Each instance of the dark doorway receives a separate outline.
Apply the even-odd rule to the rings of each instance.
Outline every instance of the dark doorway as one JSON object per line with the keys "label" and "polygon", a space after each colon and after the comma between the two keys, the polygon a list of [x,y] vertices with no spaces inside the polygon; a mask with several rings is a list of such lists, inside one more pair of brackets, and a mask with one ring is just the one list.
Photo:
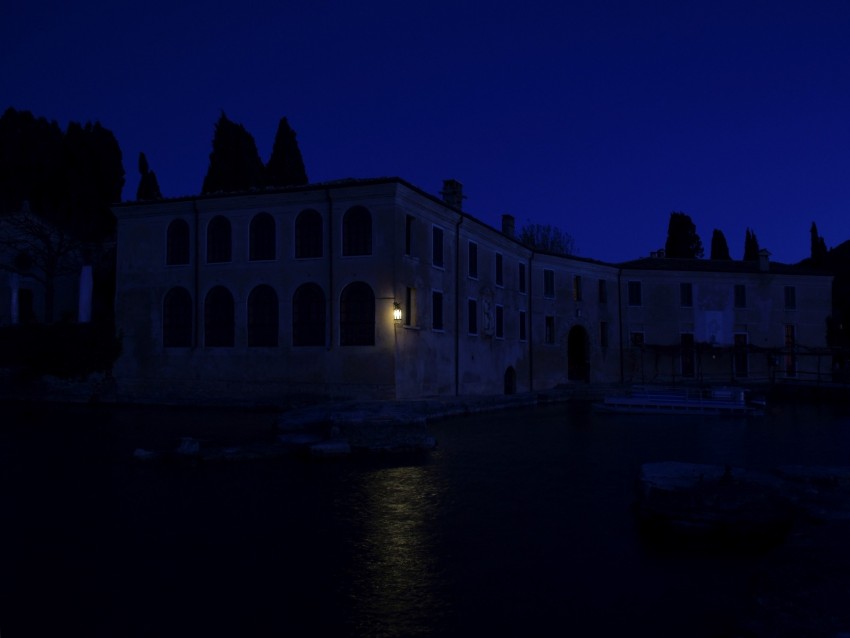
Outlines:
{"label": "dark doorway", "polygon": [[581,326],[576,325],[571,328],[568,337],[567,351],[568,359],[568,379],[571,381],[579,381],[588,382],[590,377],[589,352],[589,339],[587,331]]}
{"label": "dark doorway", "polygon": [[694,335],[691,333],[681,333],[681,373],[684,378],[693,378],[695,375],[695,348]]}
{"label": "dark doorway", "polygon": [[748,335],[744,333],[734,334],[733,372],[736,378],[744,377],[748,377]]}
{"label": "dark doorway", "polygon": [[511,395],[516,393],[516,373],[515,369],[510,365],[506,370],[504,376],[504,393],[507,395]]}

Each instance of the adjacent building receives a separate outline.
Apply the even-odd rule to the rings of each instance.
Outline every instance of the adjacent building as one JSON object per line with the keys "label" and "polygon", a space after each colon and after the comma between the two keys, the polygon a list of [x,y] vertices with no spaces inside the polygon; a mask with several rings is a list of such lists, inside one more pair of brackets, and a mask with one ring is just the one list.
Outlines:
{"label": "adjacent building", "polygon": [[831,297],[829,276],[767,261],[759,264],[654,258],[621,264],[533,251],[515,239],[513,218],[505,214],[498,230],[463,212],[461,184],[448,179],[439,198],[396,178],[335,181],[271,191],[190,197],[123,204],[113,208],[118,220],[116,318],[124,349],[114,371],[121,393],[136,399],[174,400],[224,398],[254,402],[273,401],[292,393],[344,397],[365,396],[391,398],[545,390],[561,384],[745,379],[812,374],[813,359],[796,356],[800,348],[823,348]]}
{"label": "adjacent building", "polygon": [[93,267],[83,259],[83,245],[67,233],[40,217],[29,212],[26,208],[21,212],[0,216],[0,326],[12,326],[59,321],[86,323],[92,319]]}
{"label": "adjacent building", "polygon": [[768,252],[762,249],[757,262],[721,260],[675,259],[656,256],[620,264],[622,274],[620,288],[623,340],[626,345],[623,378],[635,381],[662,381],[697,380],[715,382],[734,380],[743,382],[785,379],[815,381],[828,379],[831,372],[831,354],[826,347],[827,319],[831,313],[832,277],[822,271],[770,262]]}

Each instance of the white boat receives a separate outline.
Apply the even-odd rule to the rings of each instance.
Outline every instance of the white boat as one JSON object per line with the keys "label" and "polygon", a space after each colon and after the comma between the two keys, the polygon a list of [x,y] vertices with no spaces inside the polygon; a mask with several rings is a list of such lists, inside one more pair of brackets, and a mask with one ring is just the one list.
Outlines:
{"label": "white boat", "polygon": [[635,386],[628,394],[617,396],[608,396],[600,403],[594,404],[599,411],[634,414],[682,414],[705,415],[747,416],[759,416],[764,414],[764,402],[751,399],[748,390],[734,387],[692,388],[670,388]]}

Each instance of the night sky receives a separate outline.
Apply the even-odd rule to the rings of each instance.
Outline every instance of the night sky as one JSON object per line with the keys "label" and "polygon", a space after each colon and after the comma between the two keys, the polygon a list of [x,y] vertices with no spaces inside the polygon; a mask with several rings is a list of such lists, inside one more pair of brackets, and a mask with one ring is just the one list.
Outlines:
{"label": "night sky", "polygon": [[126,201],[136,198],[138,153],[144,150],[165,197],[198,194],[207,168],[214,125],[222,110],[254,135],[263,161],[268,159],[279,118],[286,116],[295,130],[311,182],[354,177],[398,176],[435,195],[446,177],[460,180],[466,189],[465,211],[497,227],[506,211],[523,223],[555,224],[574,236],[579,255],[615,262],[643,256],[664,245],[671,210],[689,213],[708,253],[713,228],[724,231],[733,258],[742,258],[745,229],[750,226],[776,261],[792,263],[809,256],[809,227],[814,220],[830,248],[850,238],[850,2],[646,2],[589,2],[335,1],[205,3],[191,0],[163,2],[33,2],[0,3],[0,109],[15,107],[58,122],[97,120],[115,133],[124,155]]}

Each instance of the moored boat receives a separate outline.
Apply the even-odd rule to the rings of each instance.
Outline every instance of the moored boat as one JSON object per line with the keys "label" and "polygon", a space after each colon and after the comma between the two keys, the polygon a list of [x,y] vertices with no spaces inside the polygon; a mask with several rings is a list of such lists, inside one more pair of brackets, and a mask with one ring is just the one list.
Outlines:
{"label": "moored boat", "polygon": [[670,388],[635,386],[626,395],[608,396],[594,406],[600,411],[633,414],[680,414],[742,416],[759,416],[764,414],[764,402],[751,397],[749,391],[743,388],[733,387],[691,388]]}

